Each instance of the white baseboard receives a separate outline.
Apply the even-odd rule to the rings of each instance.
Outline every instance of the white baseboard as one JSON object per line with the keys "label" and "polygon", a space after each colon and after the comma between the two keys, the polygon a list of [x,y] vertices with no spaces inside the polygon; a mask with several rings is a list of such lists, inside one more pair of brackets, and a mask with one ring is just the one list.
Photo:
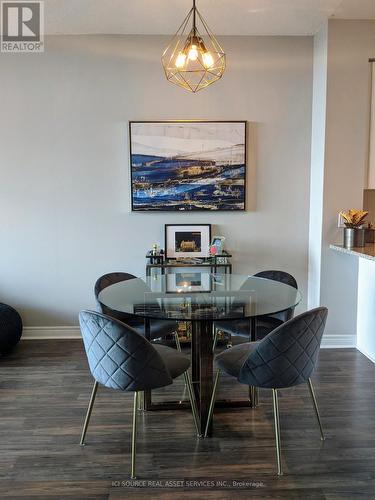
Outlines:
{"label": "white baseboard", "polygon": [[23,330],[22,340],[51,339],[80,339],[81,337],[80,329],[78,326],[74,327],[62,326],[43,326],[41,327],[24,327]]}
{"label": "white baseboard", "polygon": [[[58,326],[42,327],[25,327],[24,326],[22,340],[50,339],[80,339],[81,335],[79,327]],[[356,348],[356,335],[328,335],[323,335],[322,348]]]}
{"label": "white baseboard", "polygon": [[356,335],[340,335],[328,334],[323,336],[321,347],[324,348],[356,348]]}

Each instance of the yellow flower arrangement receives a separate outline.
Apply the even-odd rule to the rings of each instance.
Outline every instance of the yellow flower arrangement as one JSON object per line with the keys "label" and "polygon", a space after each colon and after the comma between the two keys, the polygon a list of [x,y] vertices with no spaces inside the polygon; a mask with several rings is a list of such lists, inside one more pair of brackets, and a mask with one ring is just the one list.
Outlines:
{"label": "yellow flower arrangement", "polygon": [[351,209],[347,212],[340,211],[340,216],[344,219],[344,223],[346,227],[351,228],[357,228],[361,226],[364,222],[365,218],[367,217],[368,213],[367,211],[352,209]]}

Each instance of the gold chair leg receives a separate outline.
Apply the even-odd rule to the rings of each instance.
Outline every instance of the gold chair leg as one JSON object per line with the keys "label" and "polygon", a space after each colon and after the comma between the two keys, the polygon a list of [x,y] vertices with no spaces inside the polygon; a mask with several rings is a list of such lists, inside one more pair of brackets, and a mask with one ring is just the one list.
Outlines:
{"label": "gold chair leg", "polygon": [[214,385],[211,398],[208,415],[206,426],[205,430],[204,437],[207,437],[208,433],[209,426],[212,418],[215,404],[216,396],[220,374],[220,370],[218,369],[215,379]]}
{"label": "gold chair leg", "polygon": [[133,412],[132,433],[132,438],[131,461],[131,479],[136,479],[136,450],[137,428],[137,421],[138,407],[139,393],[135,391],[134,396]]}
{"label": "gold chair leg", "polygon": [[257,407],[257,406],[259,402],[258,392],[258,388],[254,386],[249,386],[249,398],[252,409],[253,408]]}
{"label": "gold chair leg", "polygon": [[88,407],[85,418],[81,436],[80,443],[81,446],[85,446],[84,441],[87,430],[91,415],[96,395],[98,387],[98,383],[99,382],[95,381],[93,387]]}
{"label": "gold chair leg", "polygon": [[178,334],[178,331],[177,331],[174,333],[176,346],[178,351],[181,352],[181,346]]}
{"label": "gold chair leg", "polygon": [[321,440],[324,441],[325,439],[321,420],[317,402],[313,385],[310,377],[308,380],[308,385],[313,403],[314,407],[314,408],[318,422],[321,436]]}
{"label": "gold chair leg", "polygon": [[143,411],[145,410],[144,405],[144,391],[139,391],[137,402],[138,411]]}
{"label": "gold chair leg", "polygon": [[[181,345],[178,333],[178,331],[176,331],[174,335],[175,335],[175,340],[177,351],[181,353],[182,352]],[[191,399],[190,392],[185,374],[184,375],[185,381],[184,388],[181,400],[180,399],[180,403],[182,403],[185,397],[185,394],[186,388],[188,389],[190,401],[191,403]],[[193,413],[194,418],[195,420],[195,417]],[[193,408],[192,411],[194,411]]]}
{"label": "gold chair leg", "polygon": [[218,332],[219,334],[218,328],[214,327],[213,343],[213,347],[212,349],[214,353],[217,345],[218,335]]}
{"label": "gold chair leg", "polygon": [[181,398],[179,402],[181,404],[185,401],[186,393],[187,388],[186,379],[185,380],[183,390]]}
{"label": "gold chair leg", "polygon": [[185,386],[188,389],[188,393],[192,411],[195,426],[198,437],[201,437],[200,430],[200,422],[197,408],[195,396],[190,375],[188,371],[186,371],[185,373],[184,371]]}
{"label": "gold chair leg", "polygon": [[282,469],[281,458],[281,451],[280,428],[279,413],[278,398],[278,394],[277,389],[272,389],[273,395],[273,401],[274,423],[275,427],[276,447],[276,453],[277,461],[278,475],[283,475]]}

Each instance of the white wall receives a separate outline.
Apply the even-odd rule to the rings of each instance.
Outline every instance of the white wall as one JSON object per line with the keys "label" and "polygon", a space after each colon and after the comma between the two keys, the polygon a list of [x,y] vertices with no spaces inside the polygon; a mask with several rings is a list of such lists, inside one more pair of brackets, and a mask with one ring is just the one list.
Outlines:
{"label": "white wall", "polygon": [[375,189],[375,62],[371,62],[371,70],[370,74],[371,88],[370,103],[371,101],[370,118],[370,122],[369,126],[370,130],[369,137],[369,157],[367,177],[367,182],[366,187],[369,189]]}
{"label": "white wall", "polygon": [[361,208],[365,184],[368,153],[369,101],[369,58],[375,57],[375,21],[355,21],[329,20],[328,37],[327,102],[323,215],[321,271],[321,303],[329,307],[329,316],[326,329],[327,334],[338,335],[355,335],[357,323],[357,293],[358,259],[329,249],[329,243],[342,243],[342,229],[337,229],[337,215],[340,210],[350,208]]}
{"label": "white wall", "polygon": [[357,320],[357,348],[370,359],[375,363],[375,338],[374,334],[375,328],[375,315],[374,311],[375,297],[375,264],[373,261],[363,258],[359,258],[358,289],[358,300],[357,309],[358,313]]}
{"label": "white wall", "polygon": [[309,309],[320,306],[321,259],[322,239],[323,197],[325,160],[326,107],[327,77],[328,21],[314,37],[313,76],[312,128],[311,157],[310,194],[309,233],[309,255],[308,278],[308,305]]}
{"label": "white wall", "polygon": [[[216,225],[215,232],[226,236],[236,272],[250,273],[269,268],[282,268],[296,276],[306,303],[307,283],[312,75],[312,39],[308,37],[230,37],[221,39],[228,55],[228,69],[222,80],[199,94],[192,95],[166,82],[160,64],[160,55],[169,38],[161,37],[60,36],[47,38],[45,54],[0,54],[1,119],[0,124],[0,218],[1,222],[0,299],[20,309],[26,326],[76,325],[78,310],[94,305],[92,288],[97,277],[107,271],[124,270],[140,275],[144,274],[145,252],[155,242],[163,243],[163,223],[188,222],[208,222]],[[129,211],[129,175],[127,121],[147,119],[244,119],[251,122],[249,143],[248,202],[249,209],[246,213],[152,214],[134,214]]]}

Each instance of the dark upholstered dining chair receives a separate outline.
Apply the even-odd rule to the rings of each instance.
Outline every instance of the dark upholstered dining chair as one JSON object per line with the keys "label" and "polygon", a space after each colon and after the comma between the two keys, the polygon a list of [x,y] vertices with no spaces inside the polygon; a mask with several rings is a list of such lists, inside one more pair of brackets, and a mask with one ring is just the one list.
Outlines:
{"label": "dark upholstered dining chair", "polygon": [[[256,326],[256,339],[259,340],[265,337],[266,335],[286,321],[292,318],[295,310],[291,307],[290,309],[273,315],[269,315],[257,319]],[[248,319],[240,319],[235,321],[227,321],[223,320],[215,323],[215,331],[213,347],[215,350],[219,330],[229,335],[244,337],[250,340],[250,327]],[[298,289],[297,283],[294,277],[287,272],[276,270],[266,270],[253,275],[255,277],[272,280],[283,283]]]}
{"label": "dark upholstered dining chair", "polygon": [[[120,272],[111,272],[100,277],[96,282],[94,288],[95,297],[101,312],[109,316],[114,317],[134,328],[139,334],[144,335],[144,320],[141,318],[128,313],[115,311],[101,303],[98,298],[100,292],[104,289],[111,285],[124,281],[138,278],[130,273]],[[177,330],[177,322],[170,320],[160,320],[152,319],[150,322],[150,334],[151,340],[173,336],[178,350],[181,351]]]}
{"label": "dark upholstered dining chair", "polygon": [[132,328],[116,319],[100,313],[91,311],[81,311],[79,316],[80,327],[91,373],[95,380],[82,431],[80,443],[83,446],[99,383],[100,384],[111,389],[134,393],[132,443],[131,478],[136,476],[136,452],[137,418],[140,391],[148,390],[167,386],[173,383],[173,379],[183,374],[187,385],[196,429],[199,434],[199,419],[190,377],[188,373],[190,361],[187,357],[174,349],[163,345],[152,344]]}
{"label": "dark upholstered dining chair", "polygon": [[207,434],[214,408],[220,373],[222,371],[229,375],[237,378],[238,382],[253,387],[271,389],[273,396],[273,406],[275,427],[278,474],[282,475],[279,413],[278,400],[278,389],[291,387],[304,383],[308,384],[319,426],[322,440],[324,440],[323,430],[312,382],[310,377],[316,365],[322,337],[324,331],[328,310],[324,307],[320,307],[299,315],[287,321],[270,333],[261,342],[250,342],[240,344],[217,355],[215,361],[218,368],[211,400],[205,435]]}

